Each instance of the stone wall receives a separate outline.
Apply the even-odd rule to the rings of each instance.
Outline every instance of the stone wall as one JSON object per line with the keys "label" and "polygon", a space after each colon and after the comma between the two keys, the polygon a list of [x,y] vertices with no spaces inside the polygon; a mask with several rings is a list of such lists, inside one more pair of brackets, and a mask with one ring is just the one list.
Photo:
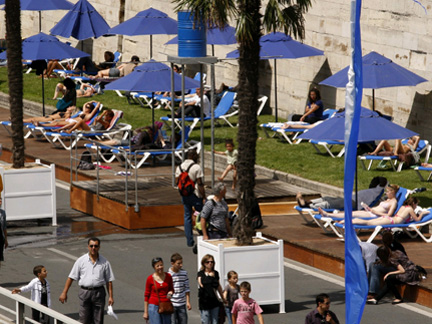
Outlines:
{"label": "stone wall", "polygon": [[[325,51],[325,56],[290,60],[281,59],[277,61],[278,80],[277,78],[279,116],[284,117],[291,113],[300,112],[304,109],[309,88],[316,85],[321,81],[349,64],[349,0],[316,0],[306,17],[306,36],[305,43]],[[362,37],[363,55],[373,50],[391,59],[398,64],[428,79],[432,64],[432,16],[426,14],[420,6],[411,0],[376,1],[364,0],[362,15]],[[381,89],[375,91],[375,108],[394,117],[395,122],[418,132],[426,138],[432,138],[432,130],[428,119],[432,98],[429,81],[414,87],[404,87]],[[93,59],[99,61],[103,59],[103,51],[107,49],[114,50],[121,49],[123,53],[123,60],[129,60],[131,55],[136,54],[144,61],[149,59],[149,36],[112,36],[84,42],[83,49],[93,54]],[[111,27],[119,23],[120,4],[124,1],[125,6],[125,19],[129,19],[137,13],[150,7],[166,12],[170,17],[176,18],[171,0],[91,0],[92,5],[104,16]],[[235,60],[226,60],[216,65],[216,85],[224,82],[230,85],[237,85],[237,64]],[[269,96],[270,107],[274,107],[273,82],[274,61],[261,61],[261,93]],[[163,45],[173,36],[163,35],[153,36],[153,58],[161,61],[166,60],[166,55],[176,55],[176,45]],[[344,107],[344,90],[320,86],[326,107]],[[26,11],[22,13],[23,37],[33,35],[38,29],[38,13]],[[42,12],[42,31],[47,33],[61,18],[67,12],[63,11]],[[215,56],[222,58],[230,51],[235,49],[236,45],[215,46]],[[364,89],[363,106],[372,108],[372,90]],[[0,24],[0,38],[4,35],[4,24]],[[70,39],[73,45],[77,45],[76,40]],[[427,5],[427,11],[431,11],[431,5]]]}

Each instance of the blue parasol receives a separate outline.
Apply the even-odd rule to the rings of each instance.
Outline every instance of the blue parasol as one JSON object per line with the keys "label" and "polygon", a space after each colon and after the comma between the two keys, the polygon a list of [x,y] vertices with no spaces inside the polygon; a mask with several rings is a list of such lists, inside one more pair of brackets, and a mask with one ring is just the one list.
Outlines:
{"label": "blue parasol", "polygon": [[[375,89],[390,87],[407,86],[414,86],[427,80],[395,63],[391,60],[373,51],[362,57],[363,69],[363,88],[373,89],[373,110],[375,110]],[[321,82],[320,85],[325,85],[340,88],[344,88],[348,82],[348,66]]]}
{"label": "blue parasol", "polygon": [[[260,59],[274,59],[274,75],[275,109],[275,120],[278,121],[277,92],[277,70],[276,59],[295,59],[304,57],[319,56],[323,55],[324,52],[315,48],[293,40],[290,36],[280,32],[271,33],[261,37],[260,42],[261,47],[260,52]],[[227,54],[226,58],[239,58],[239,51],[235,50]]]}
{"label": "blue parasol", "polygon": [[[377,140],[387,140],[407,138],[419,134],[412,131],[379,116],[379,114],[366,108],[362,107],[359,127],[358,142],[369,142]],[[345,133],[345,112],[335,114],[335,116],[326,120],[299,136],[302,139],[325,140],[344,141]]]}
{"label": "blue parasol", "polygon": [[135,16],[108,30],[108,34],[115,34],[132,36],[145,35],[150,35],[150,58],[152,58],[152,35],[161,34],[177,34],[177,21],[171,18],[164,12],[151,8],[140,12]]}
{"label": "blue parasol", "polygon": [[78,40],[84,40],[92,37],[97,38],[107,33],[110,27],[109,26],[104,19],[88,1],[89,0],[79,0],[67,14],[50,30],[51,34],[61,36],[67,38],[72,37]]}

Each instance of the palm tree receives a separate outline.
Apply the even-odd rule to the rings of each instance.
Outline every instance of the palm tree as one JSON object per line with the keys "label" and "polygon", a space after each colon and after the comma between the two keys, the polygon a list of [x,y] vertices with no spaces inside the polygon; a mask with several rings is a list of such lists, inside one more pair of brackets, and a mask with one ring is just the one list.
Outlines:
{"label": "palm tree", "polygon": [[201,19],[211,26],[214,25],[222,27],[232,20],[236,21],[236,35],[239,46],[239,53],[238,92],[237,97],[239,104],[238,143],[238,189],[239,217],[234,233],[238,245],[247,245],[252,243],[253,230],[251,226],[251,212],[255,202],[254,188],[255,184],[254,169],[256,157],[257,123],[259,68],[260,37],[263,28],[268,32],[274,32],[280,30],[297,38],[304,39],[304,14],[311,5],[311,0],[269,0],[264,10],[264,15],[261,14],[262,0],[172,0],[176,5],[175,11],[183,10],[192,12],[196,21]]}
{"label": "palm tree", "polygon": [[5,4],[6,20],[6,27],[7,39],[6,43],[7,49],[8,71],[9,93],[10,111],[12,126],[12,135],[13,147],[12,151],[14,168],[23,168],[25,160],[24,152],[23,115],[23,88],[22,57],[21,31],[20,8],[20,1],[12,0],[6,0]]}

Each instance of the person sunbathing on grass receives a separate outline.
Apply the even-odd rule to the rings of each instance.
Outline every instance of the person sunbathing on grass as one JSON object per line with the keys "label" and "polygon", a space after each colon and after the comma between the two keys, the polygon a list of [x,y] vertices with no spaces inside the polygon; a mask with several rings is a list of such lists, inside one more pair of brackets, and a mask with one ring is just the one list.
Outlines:
{"label": "person sunbathing on grass", "polygon": [[23,123],[31,123],[35,125],[37,124],[35,123],[43,123],[47,122],[63,120],[67,118],[69,118],[78,112],[79,110],[76,106],[71,106],[67,108],[65,112],[58,112],[50,115],[37,117],[32,117],[23,119]]}
{"label": "person sunbathing on grass", "polygon": [[373,152],[367,153],[370,155],[377,155],[386,154],[381,152],[384,147],[384,152],[388,152],[387,154],[397,155],[400,154],[404,154],[409,153],[412,149],[414,152],[417,148],[419,144],[420,138],[420,136],[412,136],[408,141],[406,144],[402,144],[401,140],[396,140],[396,142],[394,148],[390,145],[388,141],[384,140],[381,141]]}
{"label": "person sunbathing on grass", "polygon": [[[376,207],[371,208],[367,206],[363,206],[366,210],[358,210],[353,212],[352,215],[353,218],[365,218],[376,217],[374,218],[383,217],[391,217],[395,213],[397,206],[396,194],[399,189],[399,186],[393,184],[386,187],[387,200],[383,201]],[[344,212],[336,213],[331,214],[326,212],[319,206],[318,210],[320,214],[324,217],[344,217]]]}
{"label": "person sunbathing on grass", "polygon": [[[395,216],[391,217],[387,215],[384,215],[375,219],[368,220],[356,218],[353,218],[352,223],[362,225],[382,225],[399,224],[408,223],[414,221],[419,221],[426,215],[430,213],[428,210],[424,210],[417,215],[414,210],[417,208],[419,201],[416,197],[411,197],[406,199],[403,206],[399,210]],[[339,222],[343,224],[343,221]]]}

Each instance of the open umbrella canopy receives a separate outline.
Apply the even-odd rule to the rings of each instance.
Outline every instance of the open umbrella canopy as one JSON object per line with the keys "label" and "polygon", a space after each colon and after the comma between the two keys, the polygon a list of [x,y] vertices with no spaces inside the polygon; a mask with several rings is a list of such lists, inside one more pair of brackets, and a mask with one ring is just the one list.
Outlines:
{"label": "open umbrella canopy", "polygon": [[[260,59],[274,59],[274,82],[275,120],[278,121],[277,89],[277,70],[276,59],[295,59],[304,57],[319,56],[323,55],[325,52],[294,40],[290,36],[280,32],[268,34],[260,38]],[[227,54],[226,58],[236,58],[240,57],[238,49]]]}
{"label": "open umbrella canopy", "polygon": [[[62,42],[55,37],[42,33],[40,33],[33,36],[26,38],[22,43],[22,59],[29,60],[46,60],[72,58],[76,58],[89,56],[90,55],[66,44]],[[5,52],[0,53],[0,59],[6,59],[7,51],[3,51]]]}
{"label": "open umbrella canopy", "polygon": [[[260,42],[261,47],[260,52],[260,59],[293,59],[305,57],[315,56],[319,56],[324,54],[324,52],[320,50],[305,44],[299,42],[292,39],[292,37],[281,32],[271,33],[261,37]],[[238,58],[239,54],[238,49],[227,54],[226,58]]]}
{"label": "open umbrella canopy", "polygon": [[[369,142],[377,140],[387,140],[407,138],[419,134],[396,124],[386,119],[379,116],[379,114],[368,109],[362,107],[360,119],[358,142]],[[345,111],[337,114],[333,117],[328,119],[299,136],[302,139],[325,140],[344,141],[345,131]]]}
{"label": "open umbrella canopy", "polygon": [[[66,0],[42,0],[44,1],[38,0],[21,0],[21,10],[43,11],[48,10],[68,10],[72,8],[74,4]],[[4,4],[4,1],[2,1],[2,4]]]}
{"label": "open umbrella canopy", "polygon": [[[137,66],[133,72],[119,79],[108,84],[105,88],[105,90],[113,90],[150,92],[165,91],[171,91],[171,68],[162,63],[151,60],[141,65]],[[185,76],[185,89],[191,89],[200,87],[200,82]],[[181,82],[182,76],[174,72],[174,91],[181,91]]]}
{"label": "open umbrella canopy", "polygon": [[[362,58],[363,66],[363,88],[377,89],[389,87],[408,86],[414,86],[427,80],[412,72],[395,63],[391,60],[373,51]],[[344,88],[348,82],[348,73],[349,65],[347,67],[319,83],[322,85],[326,85],[340,88]]]}
{"label": "open umbrella canopy", "polygon": [[161,11],[151,8],[140,12],[132,18],[129,19],[110,29],[109,28],[108,34],[116,34],[132,36],[141,35],[170,34],[177,34],[177,21],[171,18],[165,13]]}
{"label": "open umbrella canopy", "polygon": [[[224,26],[226,27],[220,28],[216,26],[207,28],[206,35],[208,45],[226,45],[235,44],[236,42],[235,32],[236,32],[235,28],[228,25]],[[164,45],[171,45],[178,44],[178,37],[176,36]]]}
{"label": "open umbrella canopy", "polygon": [[87,0],[79,0],[67,14],[50,30],[51,34],[61,36],[67,38],[72,37],[78,40],[82,40],[94,37],[97,38],[107,33],[110,27],[109,26],[104,19]]}

